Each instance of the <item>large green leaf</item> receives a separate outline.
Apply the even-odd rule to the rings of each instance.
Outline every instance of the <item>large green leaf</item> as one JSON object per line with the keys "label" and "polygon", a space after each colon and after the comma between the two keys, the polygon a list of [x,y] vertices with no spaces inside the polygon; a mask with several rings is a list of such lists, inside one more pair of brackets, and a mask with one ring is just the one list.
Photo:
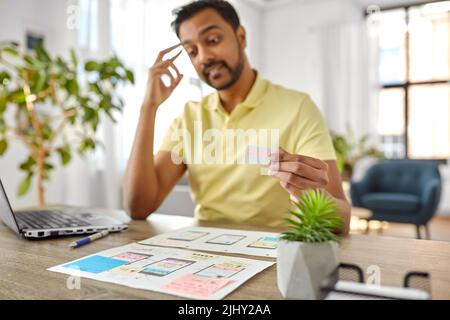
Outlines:
{"label": "large green leaf", "polygon": [[7,150],[8,148],[8,141],[6,139],[2,139],[1,141],[0,139],[0,156],[3,156]]}
{"label": "large green leaf", "polygon": [[47,67],[47,64],[37,59],[36,59],[29,55],[25,55],[24,57],[24,61],[27,62],[33,69],[33,67],[38,69]]}
{"label": "large green leaf", "polygon": [[135,80],[133,72],[131,70],[127,70],[126,72],[126,76],[129,81],[133,84],[135,83]]}
{"label": "large green leaf", "polygon": [[72,62],[72,64],[75,66],[73,67],[77,67],[78,63],[78,60],[75,52],[74,49],[72,49],[70,50],[70,54]]}
{"label": "large green leaf", "polygon": [[91,61],[86,62],[85,66],[85,70],[88,71],[99,71],[101,68],[101,66],[98,62],[94,61],[91,60]]}
{"label": "large green leaf", "polygon": [[121,66],[122,65],[120,61],[117,56],[114,56],[106,62],[105,65],[110,71],[109,72],[113,71],[112,70],[117,68]]}
{"label": "large green leaf", "polygon": [[11,78],[10,74],[5,71],[1,71],[0,74],[0,85],[6,86],[7,85],[8,85],[11,79]]}
{"label": "large green leaf", "polygon": [[8,99],[14,103],[18,104],[20,105],[25,103],[25,95],[22,89],[18,89],[10,93]]}
{"label": "large green leaf", "polygon": [[39,44],[40,45],[37,45],[35,49],[37,58],[42,62],[47,63],[51,62],[52,59],[51,58],[47,51],[45,50],[43,46]]}
{"label": "large green leaf", "polygon": [[28,192],[31,185],[31,175],[27,175],[27,176],[20,184],[18,188],[18,196],[22,197],[23,196]]}
{"label": "large green leaf", "polygon": [[81,153],[85,153],[88,149],[95,150],[96,144],[96,142],[91,138],[85,138],[81,143],[79,147],[79,152]]}
{"label": "large green leaf", "polygon": [[102,94],[102,92],[98,84],[96,83],[90,83],[89,86],[90,90],[97,94]]}
{"label": "large green leaf", "polygon": [[38,78],[35,85],[33,89],[34,92],[39,93],[45,88],[43,87],[47,87],[48,77],[47,73],[43,71],[40,71],[38,74]]}
{"label": "large green leaf", "polygon": [[0,134],[6,134],[7,130],[6,121],[4,119],[4,115],[0,113]]}
{"label": "large green leaf", "polygon": [[8,101],[7,102],[7,98],[0,90],[0,117],[5,112]]}
{"label": "large green leaf", "polygon": [[93,118],[88,122],[90,122],[90,126],[95,133],[98,127],[99,121],[100,121],[98,112],[96,110],[96,112]]}
{"label": "large green leaf", "polygon": [[56,60],[56,65],[62,70],[60,75],[62,79],[63,78],[65,77],[65,72],[69,72],[70,70],[67,64],[61,57],[57,57]]}
{"label": "large green leaf", "polygon": [[64,166],[71,162],[71,155],[69,147],[62,147],[55,150],[59,153],[61,162]]}
{"label": "large green leaf", "polygon": [[45,124],[42,128],[41,130],[42,136],[44,140],[50,140],[53,136],[53,131],[49,124]]}
{"label": "large green leaf", "polygon": [[66,81],[66,83],[65,87],[67,91],[70,95],[78,95],[79,91],[79,88],[77,80],[75,78],[71,78]]}
{"label": "large green leaf", "polygon": [[33,167],[36,163],[36,162],[32,156],[29,156],[27,160],[19,164],[19,168],[24,171],[31,172],[32,172]]}
{"label": "large green leaf", "polygon": [[49,171],[53,170],[54,169],[54,165],[50,163],[45,163],[44,166],[44,170]]}
{"label": "large green leaf", "polygon": [[96,115],[97,111],[94,109],[89,107],[85,107],[84,110],[84,114],[82,120],[83,124],[84,123],[91,121]]}
{"label": "large green leaf", "polygon": [[8,54],[12,56],[18,56],[19,54],[18,50],[14,49],[16,48],[9,47],[5,47],[1,49],[3,52]]}

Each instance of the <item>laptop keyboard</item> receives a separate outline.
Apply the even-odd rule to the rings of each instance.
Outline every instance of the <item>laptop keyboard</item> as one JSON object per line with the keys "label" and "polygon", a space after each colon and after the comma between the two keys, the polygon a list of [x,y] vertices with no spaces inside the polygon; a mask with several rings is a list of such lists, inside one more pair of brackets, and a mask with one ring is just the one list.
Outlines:
{"label": "laptop keyboard", "polygon": [[75,216],[67,214],[57,210],[53,210],[51,211],[38,211],[16,212],[16,218],[18,221],[20,228],[47,229],[59,228],[82,227],[92,225],[85,221],[77,218]]}

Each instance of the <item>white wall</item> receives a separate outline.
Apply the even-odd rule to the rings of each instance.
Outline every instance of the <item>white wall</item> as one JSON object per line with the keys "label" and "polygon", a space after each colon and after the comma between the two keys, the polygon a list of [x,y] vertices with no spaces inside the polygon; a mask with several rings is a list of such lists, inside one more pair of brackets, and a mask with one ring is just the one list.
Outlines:
{"label": "white wall", "polygon": [[[360,59],[364,54],[364,43],[359,44],[362,48],[348,48],[356,41],[360,41],[358,32],[363,31],[350,26],[362,20],[363,15],[362,6],[350,0],[304,0],[302,1],[293,1],[285,5],[266,10],[264,14],[264,28],[262,32],[262,70],[264,75],[272,81],[297,90],[306,92],[310,94],[329,122],[330,127],[339,131],[343,130],[348,117],[345,110],[336,111],[337,107],[344,107],[333,101],[329,101],[330,97],[335,100],[337,93],[330,92],[334,84],[340,84],[338,80],[351,82],[351,76],[357,79],[356,75],[349,75],[348,72],[363,72],[367,67],[363,61],[357,62],[345,60],[346,57],[339,56],[340,50],[356,50],[354,58]],[[335,43],[326,48],[325,39],[324,32],[332,33],[328,29],[338,28],[343,26],[353,33],[346,43],[339,43],[339,39],[334,39]],[[361,104],[365,103],[362,96],[355,88],[354,92],[344,93],[347,100],[361,99]],[[342,79],[329,78],[332,68],[342,68]],[[355,119],[353,125],[357,127],[363,119]],[[342,101],[346,106],[358,103]],[[336,37],[341,35],[336,31]]]}
{"label": "white wall", "polygon": [[[262,47],[263,74],[272,81],[292,88],[308,92],[316,99],[320,99],[317,88],[321,80],[320,76],[321,72],[317,54],[318,40],[313,33],[313,29],[340,19],[343,13],[339,2],[331,0],[327,1],[305,1],[293,2],[285,6],[277,7],[265,11]],[[312,68],[317,72],[312,73],[308,71]]]}
{"label": "white wall", "polygon": [[248,42],[247,51],[250,61],[253,67],[259,70],[263,68],[263,48],[262,44],[263,36],[263,27],[265,22],[263,18],[264,16],[264,10],[248,1],[242,0],[231,0],[230,2],[234,5],[241,19],[241,23],[247,31],[247,38]]}

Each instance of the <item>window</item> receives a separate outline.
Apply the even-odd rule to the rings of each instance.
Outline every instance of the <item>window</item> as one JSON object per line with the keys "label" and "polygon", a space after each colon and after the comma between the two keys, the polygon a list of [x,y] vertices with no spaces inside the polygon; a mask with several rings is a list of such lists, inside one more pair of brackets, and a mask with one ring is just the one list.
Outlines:
{"label": "window", "polygon": [[88,55],[88,51],[96,51],[98,48],[98,0],[80,0],[79,4],[80,16],[80,22],[78,36],[78,41],[79,47],[84,55]]}
{"label": "window", "polygon": [[385,10],[380,11],[378,18],[379,76],[381,87],[379,98],[378,121],[378,133],[381,137],[381,147],[387,158],[434,159],[448,159],[450,155],[450,39],[450,1],[440,1],[426,4]]}

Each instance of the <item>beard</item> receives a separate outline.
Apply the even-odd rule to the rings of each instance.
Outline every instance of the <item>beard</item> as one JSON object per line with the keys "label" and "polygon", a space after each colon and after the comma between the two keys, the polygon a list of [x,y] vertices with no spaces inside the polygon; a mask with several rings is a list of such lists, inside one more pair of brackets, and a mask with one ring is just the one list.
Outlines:
{"label": "beard", "polygon": [[[243,54],[239,48],[238,62],[235,68],[231,68],[225,61],[215,61],[211,62],[204,68],[203,75],[206,83],[210,86],[219,91],[228,89],[236,83],[240,78],[242,74],[244,67],[244,59]],[[213,85],[209,79],[209,74],[208,70],[212,67],[217,65],[224,67],[228,71],[230,75],[230,80],[224,84],[219,86]]]}

